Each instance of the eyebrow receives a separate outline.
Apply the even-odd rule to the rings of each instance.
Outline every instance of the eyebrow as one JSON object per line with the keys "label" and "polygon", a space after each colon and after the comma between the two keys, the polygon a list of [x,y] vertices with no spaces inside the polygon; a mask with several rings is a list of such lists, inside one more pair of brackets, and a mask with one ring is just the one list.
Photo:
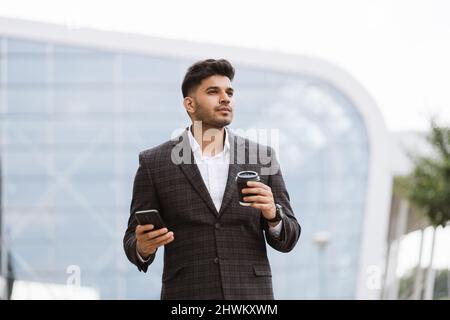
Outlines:
{"label": "eyebrow", "polygon": [[[212,90],[210,89],[214,89],[216,90],[221,88],[217,86],[209,86],[211,87],[207,87],[205,91]],[[229,91],[234,92],[234,89],[232,87],[228,87],[227,86],[226,91]]]}

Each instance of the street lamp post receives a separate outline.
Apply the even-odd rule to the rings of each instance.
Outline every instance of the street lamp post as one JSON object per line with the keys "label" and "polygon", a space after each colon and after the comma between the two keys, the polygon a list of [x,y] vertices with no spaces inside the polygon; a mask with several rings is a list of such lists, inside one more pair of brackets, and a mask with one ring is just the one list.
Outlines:
{"label": "street lamp post", "polygon": [[318,275],[319,300],[320,299],[326,299],[327,294],[326,293],[326,275],[325,254],[325,250],[330,240],[330,233],[327,231],[318,231],[313,236],[313,241],[318,247],[319,258]]}

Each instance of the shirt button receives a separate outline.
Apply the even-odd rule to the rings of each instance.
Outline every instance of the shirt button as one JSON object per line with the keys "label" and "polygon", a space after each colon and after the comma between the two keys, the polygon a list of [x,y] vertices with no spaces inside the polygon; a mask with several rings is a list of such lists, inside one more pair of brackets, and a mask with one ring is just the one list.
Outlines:
{"label": "shirt button", "polygon": [[220,223],[216,223],[215,225],[215,229],[220,229]]}
{"label": "shirt button", "polygon": [[214,263],[217,264],[219,263],[219,258],[217,257],[215,258],[214,259]]}

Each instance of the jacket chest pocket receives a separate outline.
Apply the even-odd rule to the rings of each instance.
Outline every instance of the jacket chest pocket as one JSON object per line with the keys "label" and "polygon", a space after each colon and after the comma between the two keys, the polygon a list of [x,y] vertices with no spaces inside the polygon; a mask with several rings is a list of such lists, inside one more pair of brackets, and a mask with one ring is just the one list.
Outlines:
{"label": "jacket chest pocket", "polygon": [[270,266],[264,265],[253,265],[253,267],[254,275],[260,277],[271,277],[272,275],[271,271]]}

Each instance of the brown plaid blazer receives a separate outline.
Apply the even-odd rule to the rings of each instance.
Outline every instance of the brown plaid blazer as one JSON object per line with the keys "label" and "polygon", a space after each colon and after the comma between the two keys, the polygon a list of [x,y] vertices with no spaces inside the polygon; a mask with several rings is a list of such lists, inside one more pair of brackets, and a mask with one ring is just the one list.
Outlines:
{"label": "brown plaid blazer", "polygon": [[[139,158],[139,167],[135,177],[128,226],[124,238],[124,249],[129,260],[145,273],[156,255],[151,256],[147,263],[143,263],[137,258],[135,231],[137,223],[133,213],[140,210],[155,209],[159,210],[169,230],[174,231],[175,241],[165,246],[161,299],[273,299],[272,279],[271,270],[266,251],[266,242],[275,249],[282,252],[289,252],[297,243],[301,230],[290,205],[290,200],[273,150],[233,134],[228,129],[228,138],[230,142],[231,156],[227,183],[221,207],[218,213],[215,207],[195,162],[189,143],[187,131],[175,139],[140,153]],[[252,170],[260,173],[261,181],[271,187],[275,202],[281,205],[284,211],[282,231],[279,238],[273,237],[268,231],[268,225],[258,209],[240,206],[238,202],[238,193],[235,181],[236,174],[243,170]],[[260,148],[265,148],[266,156],[263,165],[261,156],[254,157]],[[175,156],[181,155],[184,159],[180,164]],[[270,174],[261,169],[274,168]]]}

